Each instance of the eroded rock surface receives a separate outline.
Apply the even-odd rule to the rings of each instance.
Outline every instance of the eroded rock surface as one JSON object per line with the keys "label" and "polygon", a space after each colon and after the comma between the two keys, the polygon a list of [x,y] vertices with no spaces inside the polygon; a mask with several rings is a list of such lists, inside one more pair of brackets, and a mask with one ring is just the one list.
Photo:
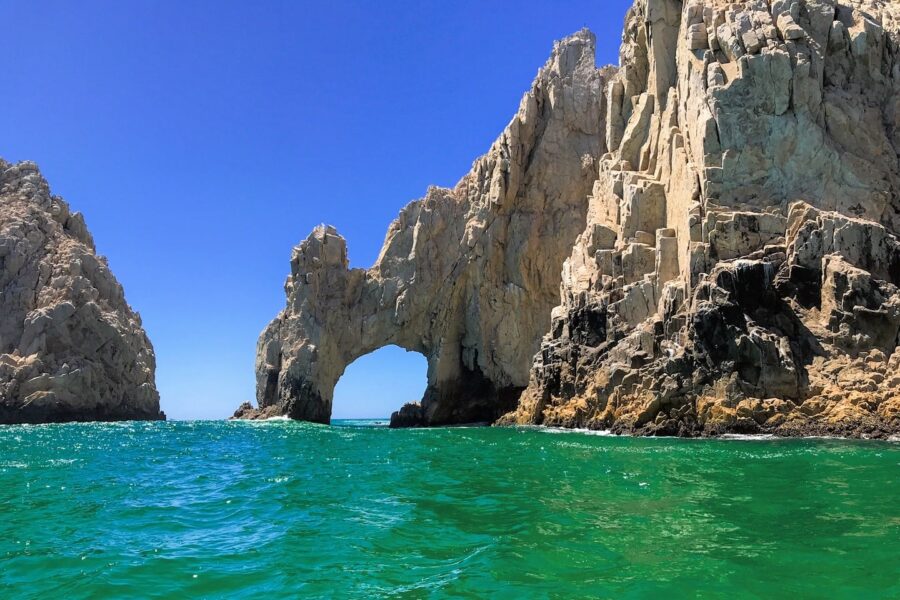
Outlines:
{"label": "eroded rock surface", "polygon": [[126,304],[122,288],[110,271],[104,258],[96,255],[93,242],[80,213],[72,212],[62,199],[50,194],[49,186],[33,163],[24,162],[13,165],[0,160],[0,423],[28,423],[135,419],[150,420],[165,418],[159,409],[159,396],[154,383],[155,357],[138,315]]}
{"label": "eroded rock surface", "polygon": [[713,435],[727,432],[883,436],[900,430],[900,351],[900,262],[897,235],[900,230],[900,2],[869,0],[637,0],[626,18],[619,68],[594,69],[590,36],[583,32],[559,44],[510,125],[492,149],[453,190],[432,189],[425,199],[410,204],[391,227],[381,256],[372,270],[348,270],[344,240],[332,229],[321,227],[294,251],[286,308],[259,339],[257,372],[260,412],[327,422],[334,383],[352,359],[391,342],[428,356],[430,385],[423,401],[394,415],[395,426],[491,420],[505,407],[517,404],[499,423],[591,427],[638,434]]}
{"label": "eroded rock surface", "polygon": [[348,269],[347,245],[332,227],[320,226],[292,252],[290,275],[286,283],[287,306],[259,337],[256,369],[258,410],[242,406],[237,417],[284,416],[318,422],[329,422],[334,386],[349,362],[390,343],[427,356],[429,385],[421,403],[407,405],[391,419],[394,425],[428,425],[482,421],[491,422],[514,407],[528,381],[531,360],[550,324],[550,309],[559,303],[560,271],[578,234],[584,229],[588,195],[596,178],[596,159],[606,152],[604,88],[609,72],[594,67],[594,36],[585,30],[556,44],[549,62],[542,68],[511,122],[487,153],[453,189],[431,188],[423,199],[408,204],[390,226],[381,254],[371,269]]}
{"label": "eroded rock surface", "polygon": [[900,430],[900,353],[897,349],[900,326],[900,184],[900,89],[900,2],[868,0],[761,0],[733,2],[718,0],[638,0],[627,16],[619,71],[607,85],[607,154],[601,157],[585,226],[564,266],[561,304],[553,310],[552,326],[535,358],[529,385],[517,409],[501,422],[589,427],[644,434],[702,435],[728,432],[884,436]]}

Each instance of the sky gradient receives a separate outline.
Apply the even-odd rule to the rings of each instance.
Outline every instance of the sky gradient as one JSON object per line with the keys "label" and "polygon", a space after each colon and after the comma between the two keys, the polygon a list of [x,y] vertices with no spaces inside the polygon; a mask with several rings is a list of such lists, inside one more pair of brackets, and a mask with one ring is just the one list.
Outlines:
{"label": "sky gradient", "polygon": [[[282,308],[291,248],[322,221],[336,226],[348,242],[351,266],[368,267],[375,261],[389,223],[406,203],[423,195],[429,184],[452,186],[504,128],[556,40],[587,25],[598,36],[597,64],[616,63],[627,0],[536,2],[305,2],[37,1],[2,4],[3,95],[0,116],[0,156],[10,161],[35,160],[55,192],[84,214],[90,230],[143,322],[157,353],[157,381],[164,411],[174,419],[223,418],[254,395],[255,342],[264,325]],[[392,347],[363,357],[348,367],[335,392],[334,418],[385,416],[425,391],[425,358]]]}

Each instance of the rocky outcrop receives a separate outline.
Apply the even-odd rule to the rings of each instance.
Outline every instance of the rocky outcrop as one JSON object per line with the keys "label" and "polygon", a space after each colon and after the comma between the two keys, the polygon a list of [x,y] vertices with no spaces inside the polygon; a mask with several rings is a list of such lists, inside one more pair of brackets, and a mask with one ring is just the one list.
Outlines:
{"label": "rocky outcrop", "polygon": [[424,355],[428,361],[428,388],[421,403],[407,405],[392,417],[393,425],[430,425],[479,421],[490,422],[515,407],[520,393],[528,383],[531,360],[550,324],[550,309],[559,303],[560,271],[578,234],[584,229],[587,201],[597,170],[595,159],[606,153],[604,86],[611,71],[598,70],[594,63],[594,37],[584,30],[558,43],[521,103],[518,112],[488,152],[453,189],[431,188],[423,199],[408,204],[390,226],[380,256],[370,269],[349,269],[346,242],[332,227],[320,226],[292,252],[290,275],[285,285],[287,306],[263,332],[258,343],[256,372],[258,409],[243,407],[236,416],[248,418],[279,415],[325,423],[330,420],[333,388],[349,362],[390,343]]}
{"label": "rocky outcrop", "polygon": [[607,154],[600,157],[585,227],[564,266],[561,296],[519,406],[500,422],[590,427],[640,434],[704,435],[731,432],[881,436],[900,430],[900,350],[900,244],[900,110],[900,3],[869,0],[637,1],[627,16],[619,73],[608,82]]}
{"label": "rocky outcrop", "polygon": [[137,314],[126,304],[122,288],[110,271],[104,258],[96,255],[93,242],[80,213],[72,212],[62,199],[50,194],[49,186],[33,163],[24,162],[13,165],[0,160],[0,423],[29,423],[134,419],[151,420],[165,418],[159,409],[159,396],[154,384],[155,356]]}
{"label": "rocky outcrop", "polygon": [[348,270],[344,240],[331,228],[319,228],[294,251],[286,308],[264,332],[258,346],[257,394],[261,409],[243,408],[242,416],[282,414],[327,423],[334,384],[350,360],[391,342],[429,357],[429,385],[424,400],[393,415],[395,426],[491,420],[509,406],[499,423],[601,428],[636,434],[711,435],[730,432],[880,436],[900,430],[900,350],[900,245],[900,2],[876,0],[637,0],[626,18],[619,68],[595,69],[591,36],[584,31],[558,44],[504,135],[453,190],[434,189],[406,208],[391,227],[378,263],[369,270]]}

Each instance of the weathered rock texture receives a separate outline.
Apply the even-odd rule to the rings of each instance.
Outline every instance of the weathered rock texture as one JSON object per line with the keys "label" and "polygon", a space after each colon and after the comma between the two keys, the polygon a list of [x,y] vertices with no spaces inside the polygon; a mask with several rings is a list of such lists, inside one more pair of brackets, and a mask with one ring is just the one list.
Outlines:
{"label": "weathered rock texture", "polygon": [[138,317],[125,302],[123,290],[110,271],[104,258],[96,255],[94,245],[80,213],[72,213],[62,199],[50,194],[49,186],[33,163],[25,162],[13,165],[0,160],[0,423],[31,423],[85,420],[160,419],[159,398],[154,382],[155,356]]}
{"label": "weathered rock texture", "polygon": [[264,331],[259,341],[256,370],[259,411],[242,409],[237,416],[281,415],[318,422],[329,422],[334,386],[349,362],[390,343],[428,357],[428,388],[421,403],[407,405],[391,419],[396,426],[491,421],[515,407],[520,393],[528,383],[531,360],[550,324],[550,311],[559,301],[560,270],[578,234],[584,229],[587,199],[597,172],[595,159],[605,154],[605,72],[594,67],[594,36],[584,30],[557,44],[521,104],[518,112],[488,152],[453,189],[431,188],[423,199],[410,203],[390,226],[380,256],[370,269],[348,269],[346,241],[331,227],[320,226],[294,250],[286,286],[287,306]]}
{"label": "weathered rock texture", "polygon": [[518,408],[501,422],[606,428],[633,433],[693,435],[739,432],[879,436],[900,430],[900,292],[900,163],[900,2],[873,0],[762,0],[735,2],[716,0],[638,0],[627,16],[619,70],[607,86],[606,145],[589,205],[587,223],[563,268],[562,295]]}
{"label": "weathered rock texture", "polygon": [[429,387],[423,402],[394,414],[393,424],[409,425],[491,420],[520,400],[499,422],[604,428],[631,433],[694,435],[740,432],[809,433],[881,436],[900,430],[900,247],[896,236],[900,228],[900,0],[637,0],[626,18],[619,68],[595,69],[591,36],[584,32],[560,43],[502,137],[453,190],[434,189],[405,209],[389,231],[381,256],[372,270],[347,270],[345,243],[332,228],[320,228],[294,251],[287,307],[262,335],[258,348],[258,397],[263,413],[327,422],[334,383],[350,360],[391,342],[429,357]]}

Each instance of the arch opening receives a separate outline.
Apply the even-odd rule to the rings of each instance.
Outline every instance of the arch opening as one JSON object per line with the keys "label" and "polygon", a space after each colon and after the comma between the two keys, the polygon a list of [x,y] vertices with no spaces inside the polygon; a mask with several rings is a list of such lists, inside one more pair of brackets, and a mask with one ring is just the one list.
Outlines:
{"label": "arch opening", "polygon": [[426,390],[428,365],[425,356],[415,351],[409,351],[395,345],[387,345],[357,358],[347,366],[334,387],[331,416],[331,421],[367,419],[389,420],[392,413],[408,402],[420,402]]}

